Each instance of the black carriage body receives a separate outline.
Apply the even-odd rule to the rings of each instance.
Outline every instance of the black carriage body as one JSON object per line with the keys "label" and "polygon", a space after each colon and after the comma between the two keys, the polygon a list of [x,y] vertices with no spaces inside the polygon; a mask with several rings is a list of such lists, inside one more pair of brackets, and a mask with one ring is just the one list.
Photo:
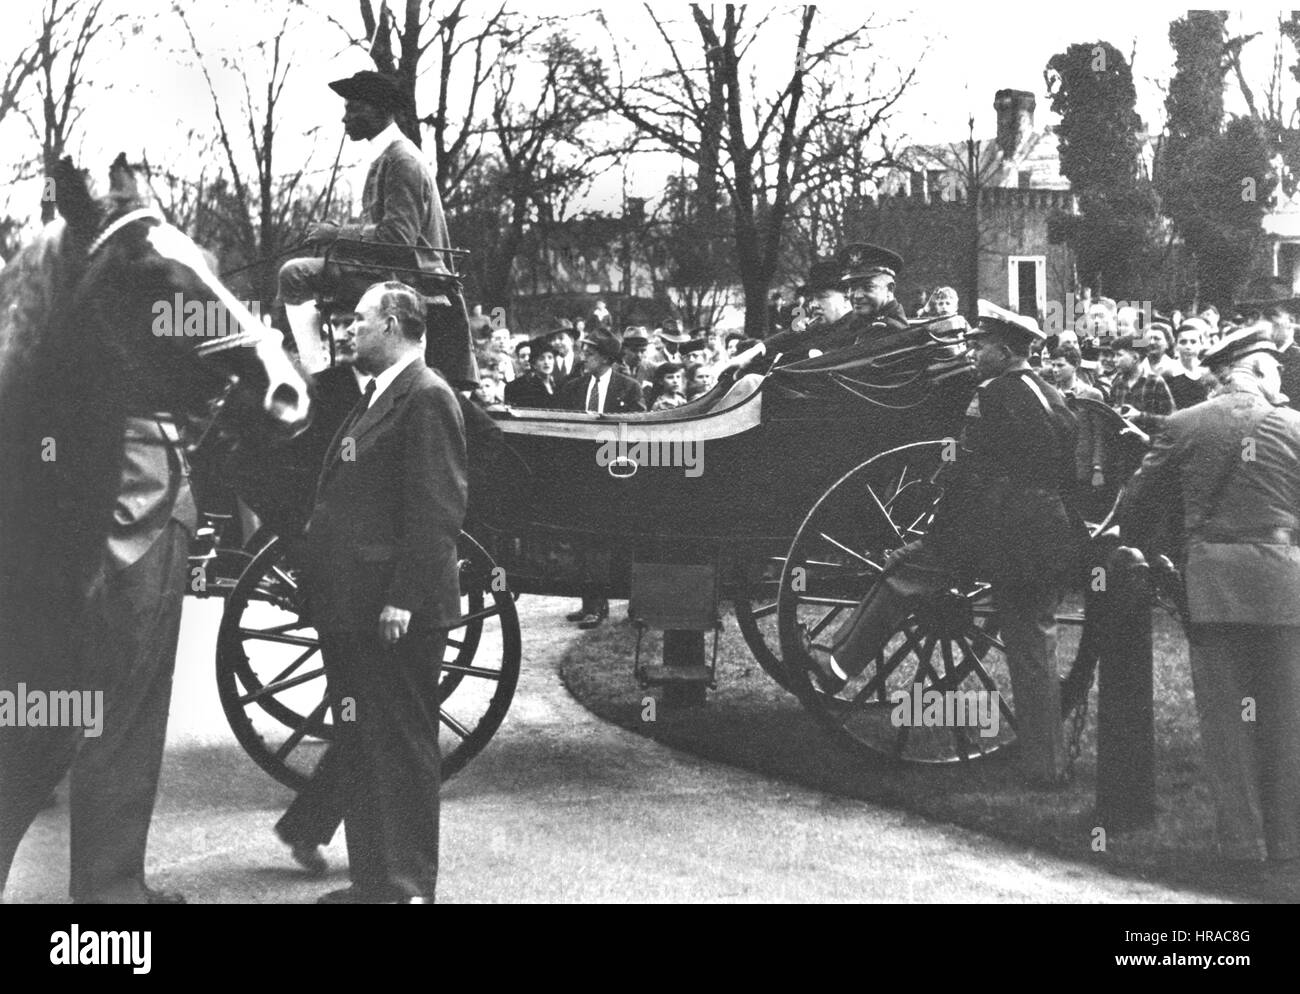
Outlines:
{"label": "black carriage body", "polygon": [[955,434],[973,388],[963,366],[942,383],[928,379],[916,357],[896,389],[860,379],[859,355],[831,364],[809,361],[772,373],[756,388],[742,380],[730,394],[724,384],[696,402],[669,412],[616,416],[579,412],[508,410],[493,412],[506,442],[475,515],[473,530],[508,574],[513,590],[571,596],[596,589],[610,597],[628,597],[631,562],[716,563],[724,592],[746,583],[752,563],[784,552],[807,511],[837,478],[873,454],[909,442]]}

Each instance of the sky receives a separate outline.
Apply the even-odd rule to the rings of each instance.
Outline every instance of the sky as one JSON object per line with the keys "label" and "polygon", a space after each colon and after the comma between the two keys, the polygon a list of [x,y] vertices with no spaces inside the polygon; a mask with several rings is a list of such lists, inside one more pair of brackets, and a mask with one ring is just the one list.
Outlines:
{"label": "sky", "polygon": [[[1163,88],[1173,70],[1167,23],[1186,9],[1172,4],[1096,2],[1070,4],[921,2],[883,7],[835,0],[818,7],[826,29],[875,17],[874,53],[852,66],[855,75],[873,68],[885,80],[919,63],[916,79],[897,108],[889,130],[895,142],[951,142],[965,139],[968,115],[975,115],[977,137],[991,137],[995,129],[992,95],[999,88],[1027,89],[1039,97],[1035,125],[1052,124],[1042,71],[1050,56],[1077,41],[1107,40],[1134,60],[1139,112],[1153,131],[1163,124]],[[239,126],[243,92],[236,73],[218,63],[244,64],[256,75],[288,9],[292,12],[281,45],[294,64],[285,91],[279,153],[286,169],[300,163],[326,177],[339,147],[341,105],[324,84],[368,65],[365,56],[329,18],[361,34],[356,0],[315,0],[308,6],[262,0],[192,0],[184,5],[212,67],[228,126]],[[141,30],[97,47],[90,62],[86,112],[76,134],[75,151],[83,162],[107,164],[119,150],[185,171],[216,165],[202,156],[203,137],[214,132],[212,100],[188,50],[188,40],[168,0],[137,0],[130,8],[150,14]],[[605,5],[564,0],[514,0],[515,10],[567,16],[581,39],[633,72],[642,64],[662,63],[664,52],[643,9],[627,3]],[[618,211],[626,181],[629,194],[653,197],[662,188],[666,160],[650,159],[602,178],[581,205],[585,209]],[[788,75],[794,44],[792,19],[775,16],[750,55],[760,82]],[[0,58],[9,58],[31,31],[38,0],[7,0],[0,8]],[[36,145],[27,124],[14,114],[0,124],[0,174]],[[343,151],[342,188],[359,192],[365,169],[364,148],[349,143]],[[1260,5],[1233,13],[1232,30],[1273,30],[1274,9]],[[1247,65],[1257,90],[1262,88],[1273,50],[1263,37],[1246,48]],[[653,8],[690,37],[689,7],[684,3],[655,0]],[[17,216],[31,212],[40,186],[11,186],[8,210]],[[789,8],[753,3],[748,17]],[[481,0],[471,0],[467,9],[476,13],[496,8]],[[1234,87],[1229,92],[1229,110],[1242,109]],[[603,13],[606,30],[591,13]]]}

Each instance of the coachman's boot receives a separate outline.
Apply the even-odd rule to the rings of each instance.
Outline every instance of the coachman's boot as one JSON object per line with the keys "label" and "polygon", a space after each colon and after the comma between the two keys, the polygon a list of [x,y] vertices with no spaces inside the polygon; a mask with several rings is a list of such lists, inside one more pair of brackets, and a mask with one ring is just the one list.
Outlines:
{"label": "coachman's boot", "polygon": [[855,676],[861,673],[873,659],[877,657],[910,611],[912,599],[896,591],[890,577],[874,586],[869,594],[840,626],[832,637],[830,653],[813,655],[821,672],[820,686],[826,693],[837,693]]}

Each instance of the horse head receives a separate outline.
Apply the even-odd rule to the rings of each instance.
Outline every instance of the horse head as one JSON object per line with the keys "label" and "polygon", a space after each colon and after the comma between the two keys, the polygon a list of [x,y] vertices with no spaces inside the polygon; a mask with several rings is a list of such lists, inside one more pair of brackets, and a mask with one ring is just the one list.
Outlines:
{"label": "horse head", "polygon": [[304,375],[283,350],[280,334],[264,324],[218,280],[203,250],[141,200],[139,182],[123,155],[110,168],[110,194],[99,201],[91,196],[84,175],[64,158],[54,176],[57,205],[66,223],[63,260],[76,272],[64,322],[72,334],[66,346],[95,355],[95,371],[114,374],[112,386],[137,413],[161,411],[202,417],[211,401],[235,391],[252,397],[265,422],[276,434],[295,435],[308,425],[308,387]]}

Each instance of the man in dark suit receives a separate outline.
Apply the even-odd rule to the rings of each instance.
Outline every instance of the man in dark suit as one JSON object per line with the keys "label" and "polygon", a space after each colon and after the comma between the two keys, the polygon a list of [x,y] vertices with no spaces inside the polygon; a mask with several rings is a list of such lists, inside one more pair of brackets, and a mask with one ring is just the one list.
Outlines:
{"label": "man in dark suit", "polygon": [[878,656],[917,600],[950,588],[955,574],[990,581],[1012,681],[1020,773],[1032,784],[1049,787],[1059,782],[1066,761],[1056,657],[1056,611],[1080,550],[1082,536],[1064,504],[1061,491],[1072,482],[1077,424],[1062,395],[1028,367],[1031,345],[1046,338],[1033,321],[981,301],[980,325],[970,333],[977,373],[983,381],[967,413],[953,474],[929,535],[894,558],[883,579],[831,639],[831,653],[817,658],[823,690],[834,694]]}
{"label": "man in dark suit", "polygon": [[[588,332],[579,343],[585,374],[567,383],[561,390],[559,407],[564,409],[616,414],[645,411],[642,387],[634,380],[615,369],[622,352],[620,335],[607,329],[597,327]],[[581,609],[566,616],[568,621],[576,621],[579,628],[586,630],[597,627],[608,614],[608,600],[593,593],[583,597]]]}
{"label": "man in dark suit", "polygon": [[[417,147],[399,130],[394,115],[407,101],[395,78],[375,71],[363,71],[328,85],[345,100],[344,129],[350,140],[368,142],[372,160],[363,189],[363,220],[340,227],[330,223],[317,224],[310,233],[310,240],[321,246],[338,238],[446,249],[451,245],[435,175]],[[320,346],[319,319],[314,301],[318,294],[335,290],[342,277],[336,266],[328,270],[323,258],[292,259],[280,268],[278,302],[285,305],[286,316],[303,361],[313,373],[327,363]],[[424,269],[431,273],[447,273],[447,261],[440,252],[409,252],[399,257],[376,246],[374,262]]]}
{"label": "man in dark suit", "polygon": [[323,896],[321,903],[427,903],[433,900],[437,875],[440,768],[436,687],[449,624],[460,614],[457,539],[466,511],[468,492],[464,423],[455,393],[423,360],[425,319],[423,299],[407,285],[391,282],[371,287],[360,300],[353,326],[357,368],[375,378],[333,441],[323,467],[307,535],[306,580],[311,619],[319,632],[338,736],[335,744],[352,886]]}

